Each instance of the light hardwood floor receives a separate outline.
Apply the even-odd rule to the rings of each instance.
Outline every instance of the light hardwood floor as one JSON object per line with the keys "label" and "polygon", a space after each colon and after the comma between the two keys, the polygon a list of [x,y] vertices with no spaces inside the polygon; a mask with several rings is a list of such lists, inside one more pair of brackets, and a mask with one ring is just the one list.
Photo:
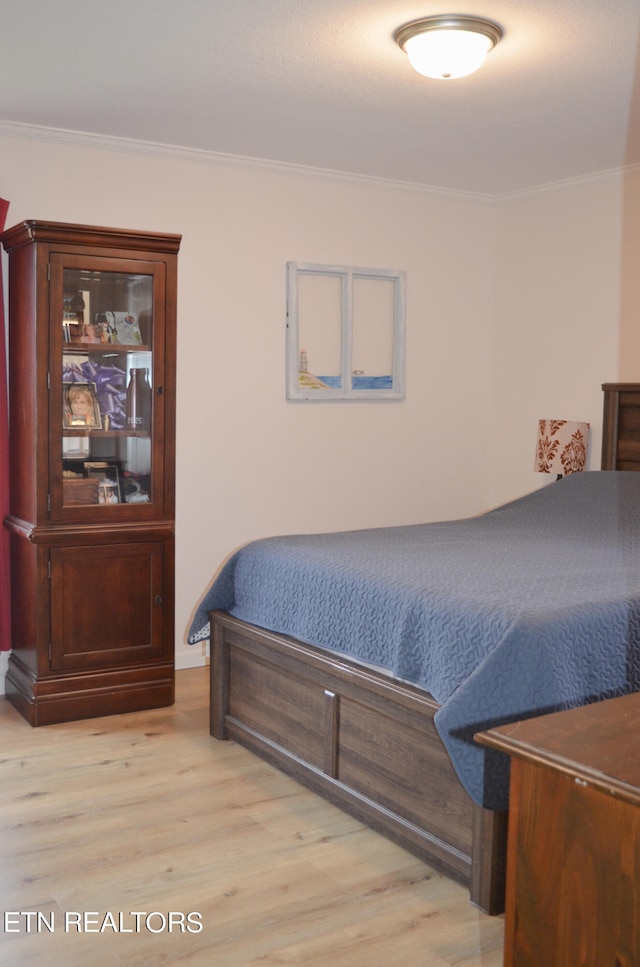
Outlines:
{"label": "light hardwood floor", "polygon": [[469,903],[466,891],[233,743],[215,741],[208,735],[208,668],[178,671],[175,707],[32,729],[3,698],[0,704],[0,966],[47,965],[51,967],[239,967],[285,965],[328,967],[502,967],[503,919],[485,916]]}

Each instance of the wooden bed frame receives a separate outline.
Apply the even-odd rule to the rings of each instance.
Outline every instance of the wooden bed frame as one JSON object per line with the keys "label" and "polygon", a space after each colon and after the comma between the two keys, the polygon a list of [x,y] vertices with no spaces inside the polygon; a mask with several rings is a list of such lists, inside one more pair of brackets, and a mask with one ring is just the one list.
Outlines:
{"label": "wooden bed frame", "polygon": [[426,862],[470,887],[471,900],[488,913],[503,912],[506,813],[494,813],[476,806],[461,786],[432,720],[439,706],[426,692],[329,653],[214,611],[211,616],[211,733],[215,738],[236,740],[360,820],[395,841]]}
{"label": "wooden bed frame", "polygon": [[[441,871],[469,887],[471,902],[487,913],[496,914],[504,911],[507,813],[485,810],[473,803],[458,780],[432,719],[439,706],[428,693],[356,662],[248,624],[221,612],[211,611],[211,735],[218,739],[233,739]],[[603,384],[605,394],[602,469],[640,469],[640,384]]]}

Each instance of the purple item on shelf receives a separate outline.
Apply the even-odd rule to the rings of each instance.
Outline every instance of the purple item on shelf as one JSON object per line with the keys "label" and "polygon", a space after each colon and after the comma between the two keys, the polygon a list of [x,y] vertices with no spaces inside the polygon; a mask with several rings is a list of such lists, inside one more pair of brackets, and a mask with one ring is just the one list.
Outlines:
{"label": "purple item on shelf", "polygon": [[95,382],[99,407],[102,417],[108,415],[110,428],[116,430],[126,428],[126,372],[113,364],[99,364],[93,360],[87,360],[81,364],[71,363],[63,365],[63,382]]}

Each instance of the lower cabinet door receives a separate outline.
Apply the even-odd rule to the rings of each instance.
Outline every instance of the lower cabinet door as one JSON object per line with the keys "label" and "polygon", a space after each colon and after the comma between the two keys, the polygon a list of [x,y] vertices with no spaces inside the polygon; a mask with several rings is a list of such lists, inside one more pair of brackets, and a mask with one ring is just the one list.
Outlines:
{"label": "lower cabinet door", "polygon": [[115,543],[50,548],[51,574],[51,670],[92,668],[135,663],[164,657],[165,545],[161,540],[137,543]]}

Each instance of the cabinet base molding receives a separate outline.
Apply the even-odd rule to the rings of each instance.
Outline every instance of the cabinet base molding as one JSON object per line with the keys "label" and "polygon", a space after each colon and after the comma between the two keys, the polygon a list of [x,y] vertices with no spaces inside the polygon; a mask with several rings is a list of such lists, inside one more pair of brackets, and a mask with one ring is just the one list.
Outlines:
{"label": "cabinet base molding", "polygon": [[172,662],[106,671],[48,676],[44,679],[36,679],[31,672],[13,653],[9,658],[5,684],[6,698],[33,727],[58,724],[63,722],[170,706],[174,703],[174,675]]}

